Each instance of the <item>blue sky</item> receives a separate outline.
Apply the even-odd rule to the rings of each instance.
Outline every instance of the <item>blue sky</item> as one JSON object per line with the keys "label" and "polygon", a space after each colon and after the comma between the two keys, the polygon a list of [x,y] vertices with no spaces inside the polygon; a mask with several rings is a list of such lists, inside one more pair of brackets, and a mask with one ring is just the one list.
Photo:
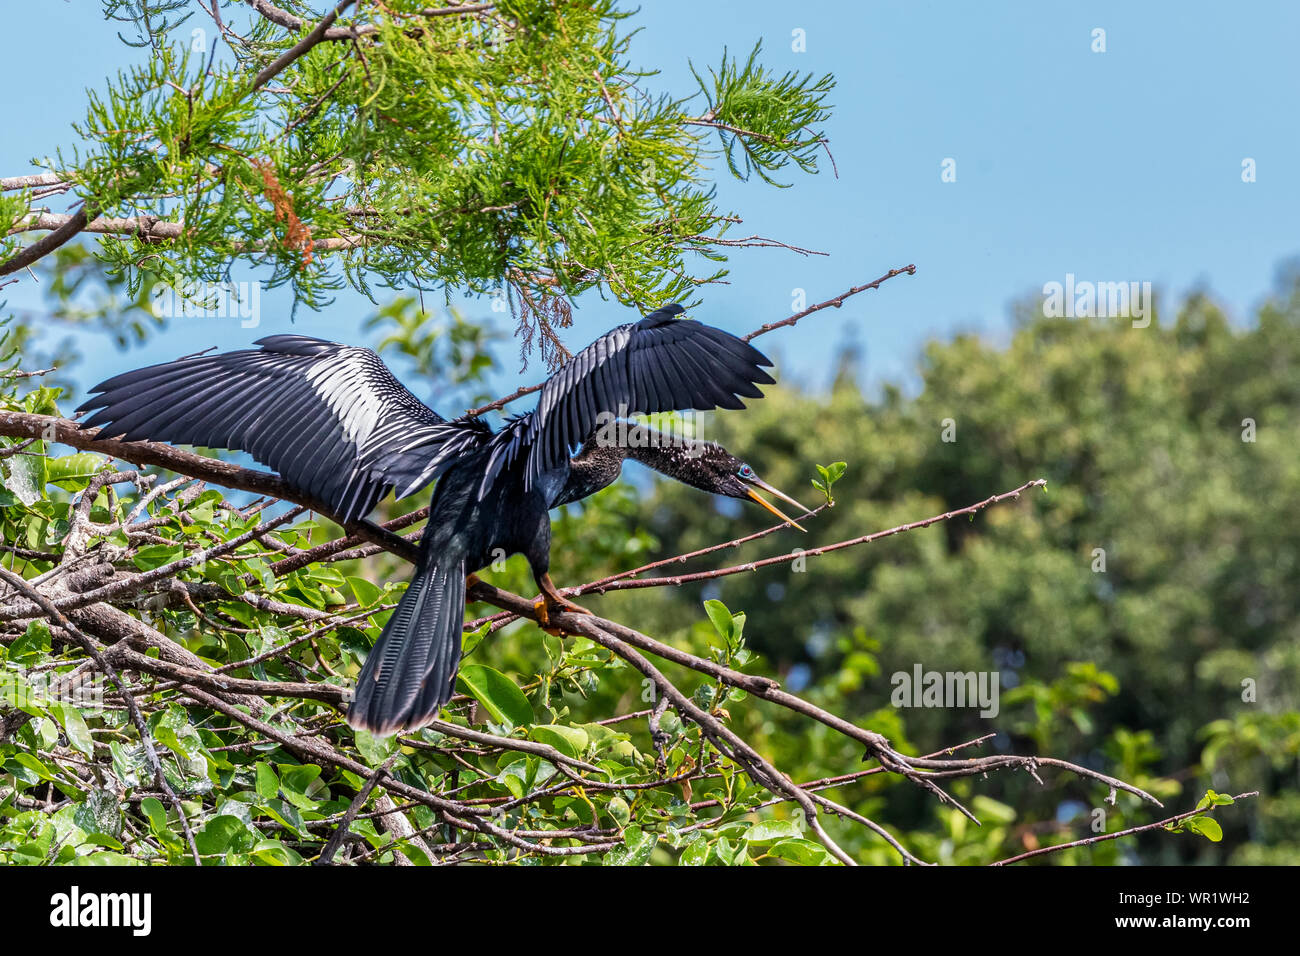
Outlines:
{"label": "blue sky", "polygon": [[[791,190],[719,179],[719,201],[744,215],[744,229],[831,254],[807,259],[782,250],[747,250],[732,258],[730,284],[711,287],[695,316],[738,332],[789,314],[794,288],[818,302],[901,264],[916,263],[919,272],[760,341],[780,361],[783,376],[815,390],[828,382],[845,342],[858,344],[867,381],[909,381],[925,340],[973,330],[1001,342],[1009,333],[1009,304],[1071,274],[1094,281],[1148,281],[1167,297],[1207,286],[1240,322],[1271,288],[1277,264],[1300,252],[1299,130],[1293,116],[1298,82],[1293,43],[1300,34],[1300,5],[1281,3],[935,3],[709,3],[653,0],[630,22],[643,28],[633,47],[638,64],[662,69],[657,87],[682,93],[691,86],[687,63],[714,64],[725,46],[741,56],[760,38],[770,67],[836,75],[835,114],[827,129],[840,175],[794,176]],[[93,0],[50,0],[10,6],[0,65],[8,133],[0,142],[0,176],[29,172],[28,159],[75,142],[70,126],[84,111],[85,93],[138,53],[120,44]],[[171,332],[124,356],[93,336],[82,341],[84,381],[214,344],[233,348],[264,334],[291,329],[354,343],[366,339],[359,326],[371,307],[360,296],[343,295],[324,314],[301,310],[291,327],[288,300],[278,292],[264,298],[262,324],[255,331],[178,319]],[[575,348],[630,316],[617,305],[585,300],[567,342]],[[39,296],[27,281],[4,290],[11,307],[37,308]],[[501,348],[503,388],[515,385],[514,349]],[[941,163],[956,160],[957,182],[941,182]],[[1257,182],[1241,182],[1244,158],[1256,161]],[[1105,30],[1106,53],[1092,52],[1096,28]],[[491,317],[485,302],[471,303],[470,317]],[[804,31],[806,52],[791,49],[794,30]]]}

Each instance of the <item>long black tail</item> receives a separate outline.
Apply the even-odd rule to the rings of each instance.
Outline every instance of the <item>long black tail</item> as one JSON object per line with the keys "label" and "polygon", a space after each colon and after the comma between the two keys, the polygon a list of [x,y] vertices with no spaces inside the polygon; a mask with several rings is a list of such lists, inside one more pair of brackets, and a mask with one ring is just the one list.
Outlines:
{"label": "long black tail", "polygon": [[362,668],[348,715],[348,723],[354,728],[367,730],[377,735],[389,735],[400,729],[413,730],[430,723],[450,698],[459,663],[465,600],[465,574],[464,559],[452,561],[433,561],[430,567],[419,566],[407,589]]}

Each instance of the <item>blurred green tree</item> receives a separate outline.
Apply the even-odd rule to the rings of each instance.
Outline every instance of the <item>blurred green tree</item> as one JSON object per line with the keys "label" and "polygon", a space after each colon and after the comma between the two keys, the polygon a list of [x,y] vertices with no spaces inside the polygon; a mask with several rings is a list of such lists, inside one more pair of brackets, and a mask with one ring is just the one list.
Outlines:
{"label": "blurred green tree", "polygon": [[[699,599],[712,596],[749,611],[748,643],[815,697],[848,701],[844,714],[863,724],[889,700],[890,676],[922,664],[928,671],[1000,670],[1005,688],[1000,718],[983,721],[975,710],[918,709],[899,712],[909,740],[923,750],[997,731],[995,746],[1043,746],[1146,787],[1164,777],[1166,792],[1261,790],[1265,798],[1231,818],[1223,845],[1145,837],[1142,861],[1300,861],[1294,801],[1282,794],[1295,778],[1300,698],[1300,439],[1300,281],[1288,271],[1249,327],[1233,327],[1207,294],[1191,295],[1171,319],[1140,330],[1128,322],[1043,318],[1026,302],[1008,348],[995,348],[972,336],[930,345],[923,354],[920,391],[910,398],[893,386],[869,400],[846,372],[824,398],[781,389],[738,419],[714,418],[715,436],[784,487],[796,487],[813,462],[848,461],[848,472],[835,486],[836,506],[810,525],[806,548],[965,505],[1039,475],[1048,478],[1048,495],[827,556],[808,558],[804,574],[781,566],[673,591],[611,596],[606,613],[686,626]],[[665,482],[641,510],[662,555],[683,552],[735,534],[755,522]],[[1022,779],[1002,796],[1023,821],[1080,811],[1076,785],[1044,789]],[[736,564],[773,551],[765,540],[726,556]],[[831,774],[833,764],[817,754],[803,775]],[[802,732],[789,727],[792,757],[806,752]],[[1251,840],[1267,819],[1268,847]],[[1060,830],[1085,837],[1077,822]]]}

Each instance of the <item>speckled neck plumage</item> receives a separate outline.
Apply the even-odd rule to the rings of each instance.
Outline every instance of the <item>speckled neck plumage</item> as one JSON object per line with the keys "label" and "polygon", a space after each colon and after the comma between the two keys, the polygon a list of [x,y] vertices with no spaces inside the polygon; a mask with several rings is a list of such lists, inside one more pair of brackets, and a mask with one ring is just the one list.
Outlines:
{"label": "speckled neck plumage", "polygon": [[554,504],[558,505],[579,500],[611,484],[619,477],[624,460],[630,458],[676,480],[698,487],[690,464],[698,461],[702,452],[718,446],[707,442],[688,443],[681,438],[629,423],[619,436],[621,440],[614,442],[589,438],[571,462],[569,481]]}

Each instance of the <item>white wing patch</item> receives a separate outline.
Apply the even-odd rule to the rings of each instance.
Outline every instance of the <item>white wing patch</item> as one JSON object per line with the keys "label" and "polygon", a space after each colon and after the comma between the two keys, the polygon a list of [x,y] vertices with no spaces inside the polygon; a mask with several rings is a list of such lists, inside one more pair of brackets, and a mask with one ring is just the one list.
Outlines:
{"label": "white wing patch", "polygon": [[364,382],[368,364],[366,350],[348,349],[341,352],[335,360],[307,367],[306,377],[337,419],[347,439],[363,452],[377,424],[381,410],[381,398],[370,388],[357,386]]}
{"label": "white wing patch", "polygon": [[127,372],[100,383],[81,410],[94,410],[81,427],[105,427],[108,435],[241,449],[275,470],[296,489],[321,499],[345,522],[364,515],[396,484],[410,490],[437,477],[460,452],[485,439],[479,427],[445,421],[402,386],[373,351],[287,333],[259,339],[261,349],[197,356]]}

